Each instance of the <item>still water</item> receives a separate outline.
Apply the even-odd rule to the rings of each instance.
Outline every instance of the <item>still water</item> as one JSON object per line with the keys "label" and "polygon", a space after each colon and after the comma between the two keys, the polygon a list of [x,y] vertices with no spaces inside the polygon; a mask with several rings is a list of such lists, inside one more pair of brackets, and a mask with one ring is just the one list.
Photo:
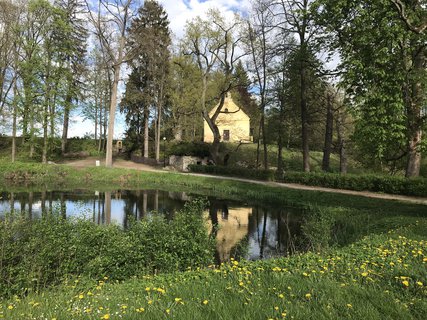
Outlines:
{"label": "still water", "polygon": [[[81,190],[71,191],[52,191],[17,193],[0,192],[0,219],[7,213],[11,212],[24,214],[31,218],[35,218],[55,212],[67,217],[82,217],[89,219],[98,224],[107,224],[112,223],[120,225],[126,228],[130,219],[142,219],[157,212],[165,214],[169,218],[173,219],[174,212],[179,210],[194,196],[183,193],[170,192],[157,190],[117,190],[109,192],[104,192]],[[252,204],[209,197],[209,205],[203,213],[206,218],[208,231],[217,237],[217,261],[225,261],[232,257],[240,257],[253,260],[285,255],[296,250],[297,240],[301,234],[302,215],[299,209],[286,207],[280,208],[270,208],[265,205]]]}

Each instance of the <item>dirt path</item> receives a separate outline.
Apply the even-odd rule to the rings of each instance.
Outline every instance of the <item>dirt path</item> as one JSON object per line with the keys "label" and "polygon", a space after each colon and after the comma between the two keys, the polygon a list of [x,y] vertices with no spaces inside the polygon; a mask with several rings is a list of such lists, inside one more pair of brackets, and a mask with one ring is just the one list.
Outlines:
{"label": "dirt path", "polygon": [[[179,173],[184,176],[186,175],[206,177],[220,179],[225,179],[252,183],[262,185],[286,188],[301,190],[317,191],[343,194],[373,198],[390,200],[394,200],[412,203],[427,205],[427,198],[387,194],[377,193],[365,191],[357,191],[310,186],[298,184],[288,183],[270,182],[246,179],[224,176],[218,176],[193,173]],[[116,159],[113,163],[114,168],[134,169],[137,170],[155,172],[164,172],[168,170],[160,168],[121,159]],[[78,168],[95,167],[97,159],[102,167],[105,164],[105,160],[93,157],[80,160],[76,160],[66,161],[61,164],[63,164]]]}

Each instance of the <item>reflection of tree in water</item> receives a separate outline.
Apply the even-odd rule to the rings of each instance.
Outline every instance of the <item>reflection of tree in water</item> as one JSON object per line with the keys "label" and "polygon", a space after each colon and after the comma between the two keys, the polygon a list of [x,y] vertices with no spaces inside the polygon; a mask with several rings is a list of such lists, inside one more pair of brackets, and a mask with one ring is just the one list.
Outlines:
{"label": "reflection of tree in water", "polygon": [[296,239],[300,236],[301,232],[300,228],[301,222],[300,214],[292,214],[292,208],[286,208],[276,209],[260,208],[259,206],[255,206],[253,210],[253,214],[249,220],[249,245],[251,248],[251,252],[249,252],[248,258],[253,259],[261,259],[280,255],[280,256],[294,253],[297,249],[296,244]]}

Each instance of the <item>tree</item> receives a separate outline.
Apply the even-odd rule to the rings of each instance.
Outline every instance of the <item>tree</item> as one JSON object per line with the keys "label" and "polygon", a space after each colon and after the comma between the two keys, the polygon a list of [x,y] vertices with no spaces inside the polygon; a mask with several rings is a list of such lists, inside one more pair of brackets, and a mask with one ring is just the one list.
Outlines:
{"label": "tree", "polygon": [[200,140],[202,133],[202,114],[199,101],[202,83],[198,80],[201,78],[199,69],[189,55],[179,54],[171,59],[169,84],[168,87],[169,91],[168,95],[171,106],[171,120],[170,127],[173,132],[175,141],[188,140],[193,141]]}
{"label": "tree", "polygon": [[85,23],[81,17],[85,10],[85,6],[83,0],[55,0],[55,5],[63,10],[63,31],[60,35],[63,49],[61,53],[61,60],[66,62],[63,68],[65,79],[65,86],[64,113],[63,119],[62,138],[61,149],[62,153],[66,152],[70,112],[71,112],[74,101],[76,104],[81,96],[82,88],[82,82],[81,78],[84,72],[85,67],[84,63],[84,59],[86,51],[86,41],[88,36],[88,32],[86,28]]}
{"label": "tree", "polygon": [[112,161],[113,141],[115,118],[117,103],[117,96],[118,86],[120,79],[120,73],[122,64],[126,62],[125,47],[127,39],[127,32],[128,26],[133,16],[132,7],[134,0],[115,0],[111,1],[103,0],[99,0],[98,7],[98,13],[96,18],[91,9],[92,9],[87,0],[85,0],[89,13],[89,18],[95,29],[96,35],[99,41],[104,54],[112,68],[113,74],[111,93],[110,100],[108,130],[106,149],[106,167],[112,167]]}
{"label": "tree", "polygon": [[318,44],[317,37],[321,32],[318,25],[315,24],[314,18],[311,9],[313,1],[307,0],[280,0],[281,14],[284,22],[280,27],[284,32],[294,34],[297,40],[297,44],[294,48],[295,67],[297,68],[298,76],[299,99],[298,100],[300,110],[301,122],[301,130],[303,161],[303,168],[305,172],[310,172],[309,141],[309,104],[307,100],[308,91],[307,82],[307,78],[309,70],[313,70],[314,66],[309,64],[313,61],[313,52],[316,51]]}
{"label": "tree", "polygon": [[381,162],[393,162],[406,157],[406,177],[418,176],[421,162],[422,132],[427,117],[422,113],[426,102],[426,85],[427,81],[426,62],[427,51],[426,18],[426,1],[394,0],[360,1],[340,0],[328,1],[318,0],[319,21],[333,31],[335,35],[333,45],[340,54],[342,62],[340,66],[343,73],[342,81],[352,99],[353,111],[357,119],[356,136],[360,150]]}
{"label": "tree", "polygon": [[[275,16],[272,8],[275,3],[271,0],[258,0],[253,2],[251,18],[247,22],[247,45],[251,53],[251,62],[252,70],[255,75],[255,79],[256,91],[259,98],[260,118],[259,132],[258,136],[262,138],[263,143],[264,169],[268,169],[267,154],[267,146],[265,124],[265,114],[267,103],[267,90],[269,86],[269,81],[272,75],[272,69],[269,65],[274,54],[274,34],[276,30],[276,25]],[[258,138],[257,145],[257,161],[256,166],[259,167],[260,141]]]}
{"label": "tree", "polygon": [[[222,111],[226,95],[235,85],[235,80],[233,73],[236,63],[245,53],[237,54],[237,48],[241,41],[241,37],[237,33],[241,23],[237,15],[232,23],[227,23],[219,11],[213,9],[208,11],[206,20],[198,17],[187,23],[185,35],[181,45],[188,50],[187,54],[192,56],[197,64],[200,74],[202,86],[200,97],[200,103],[203,117],[212,131],[214,139],[211,148],[211,156],[216,163],[221,163],[219,151],[221,136],[216,121],[217,117]],[[212,97],[208,97],[208,91],[209,81],[215,76],[219,76],[216,81],[217,91]],[[209,107],[216,106],[212,114],[210,116]]]}
{"label": "tree", "polygon": [[[152,0],[145,1],[143,6],[139,8],[137,17],[133,21],[129,31],[129,44],[132,57],[130,64],[133,68],[133,86],[137,85],[137,89],[139,93],[141,107],[146,109],[144,117],[146,125],[145,146],[144,150],[148,149],[148,108],[153,107],[155,111],[155,157],[158,162],[160,158],[160,139],[161,133],[162,115],[165,104],[167,91],[165,87],[168,80],[170,52],[169,49],[171,42],[168,17],[162,6],[157,1]],[[144,157],[149,155],[144,153]]]}

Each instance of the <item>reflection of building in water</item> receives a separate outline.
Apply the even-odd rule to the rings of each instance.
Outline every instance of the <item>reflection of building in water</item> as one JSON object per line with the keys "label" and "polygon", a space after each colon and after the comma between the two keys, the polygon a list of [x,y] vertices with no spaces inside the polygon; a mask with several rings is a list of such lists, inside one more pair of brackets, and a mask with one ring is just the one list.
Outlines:
{"label": "reflection of building in water", "polygon": [[[229,260],[232,249],[234,248],[247,236],[249,228],[248,229],[250,215],[252,214],[252,208],[229,208],[225,205],[219,208],[211,209],[210,212],[205,212],[204,214],[208,223],[209,232],[211,233],[213,229],[212,223],[218,222],[219,227],[216,234],[217,244],[217,251],[219,255],[219,260],[224,261]],[[216,217],[211,217],[213,213]]]}

